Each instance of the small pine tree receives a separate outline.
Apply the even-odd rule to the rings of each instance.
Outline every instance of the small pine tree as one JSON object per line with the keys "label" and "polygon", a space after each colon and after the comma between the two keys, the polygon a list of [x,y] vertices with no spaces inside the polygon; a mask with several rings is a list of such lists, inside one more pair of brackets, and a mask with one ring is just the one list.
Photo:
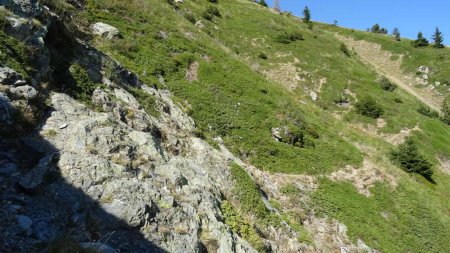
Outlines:
{"label": "small pine tree", "polygon": [[401,36],[400,32],[398,28],[394,28],[393,32],[392,33],[396,41],[401,41]]}
{"label": "small pine tree", "polygon": [[391,154],[391,160],[394,162],[404,170],[409,173],[417,173],[421,175],[430,180],[433,173],[431,169],[432,166],[430,162],[425,159],[419,152],[414,141],[409,137],[403,144],[399,145],[398,150],[392,151]]}
{"label": "small pine tree", "polygon": [[416,47],[421,47],[428,46],[429,44],[428,40],[425,38],[423,36],[422,32],[419,32],[417,36],[417,39],[413,42],[413,46]]}
{"label": "small pine tree", "polygon": [[387,34],[388,32],[389,31],[385,28],[381,28],[379,32],[379,33],[383,34]]}
{"label": "small pine tree", "polygon": [[264,0],[260,0],[258,3],[263,6],[266,7],[268,7],[268,5],[266,1]]}
{"label": "small pine tree", "polygon": [[303,11],[304,19],[303,19],[305,23],[310,23],[311,21],[311,14],[309,8],[306,6]]}
{"label": "small pine tree", "polygon": [[380,32],[380,28],[379,24],[375,24],[375,26],[374,24],[370,30],[371,32],[375,33],[379,33]]}
{"label": "small pine tree", "polygon": [[338,22],[339,21],[335,20],[334,19],[333,24],[336,28],[338,24]]}
{"label": "small pine tree", "polygon": [[437,26],[434,34],[433,37],[434,42],[433,47],[438,48],[443,48],[445,47],[443,43],[443,36],[438,27]]}

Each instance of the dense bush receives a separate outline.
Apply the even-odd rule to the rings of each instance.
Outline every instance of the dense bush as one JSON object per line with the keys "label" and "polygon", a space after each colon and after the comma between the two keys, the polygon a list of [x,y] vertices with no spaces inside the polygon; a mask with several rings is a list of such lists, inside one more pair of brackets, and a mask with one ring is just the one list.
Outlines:
{"label": "dense bush", "polygon": [[433,173],[431,169],[431,163],[426,160],[418,151],[417,147],[412,139],[407,139],[403,144],[399,145],[398,150],[391,151],[391,159],[399,166],[406,171],[410,173],[417,173],[430,180]]}
{"label": "dense bush", "polygon": [[287,44],[297,41],[302,40],[304,40],[303,36],[300,32],[294,31],[292,32],[283,32],[283,33],[278,35],[275,39],[275,41],[280,43]]}
{"label": "dense bush", "polygon": [[356,103],[355,106],[357,113],[358,113],[365,116],[373,118],[378,118],[384,113],[382,108],[381,107],[374,99],[370,97],[366,97]]}
{"label": "dense bush", "polygon": [[439,117],[439,113],[436,111],[426,106],[422,105],[420,105],[420,106],[417,110],[419,113],[425,116],[432,118],[437,118]]}
{"label": "dense bush", "polygon": [[380,80],[380,87],[384,90],[392,92],[393,91],[397,88],[397,85],[393,84],[390,80],[385,77],[382,77]]}
{"label": "dense bush", "polygon": [[221,17],[221,14],[219,10],[216,6],[212,6],[212,5],[208,7],[207,8],[204,12],[202,16],[207,20],[211,20],[210,21],[215,17],[213,16],[220,17]]}

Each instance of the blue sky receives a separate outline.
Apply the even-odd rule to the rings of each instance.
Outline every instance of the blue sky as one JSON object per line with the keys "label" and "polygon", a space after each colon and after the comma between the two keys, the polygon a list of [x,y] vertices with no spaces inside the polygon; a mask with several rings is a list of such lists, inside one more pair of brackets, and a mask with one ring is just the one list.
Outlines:
{"label": "blue sky", "polygon": [[[302,16],[302,10],[307,5],[311,10],[313,20],[328,23],[338,20],[338,25],[355,29],[364,30],[376,23],[388,29],[390,34],[394,27],[399,27],[402,37],[412,38],[416,38],[418,31],[422,31],[425,37],[430,39],[437,26],[444,34],[445,43],[450,45],[450,1],[446,0],[376,0],[314,0],[280,0],[281,9],[285,11],[291,11],[297,16]],[[272,6],[273,0],[265,0]]]}

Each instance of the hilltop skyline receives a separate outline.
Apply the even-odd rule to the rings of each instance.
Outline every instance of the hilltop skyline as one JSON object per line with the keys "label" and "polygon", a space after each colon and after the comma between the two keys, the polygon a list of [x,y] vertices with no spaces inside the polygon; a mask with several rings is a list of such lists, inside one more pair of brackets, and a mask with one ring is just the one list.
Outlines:
{"label": "hilltop skyline", "polygon": [[[399,29],[402,37],[406,38],[415,39],[420,30],[429,41],[437,26],[443,32],[444,36],[445,44],[449,45],[450,37],[450,17],[446,12],[450,6],[450,2],[446,2],[435,0],[430,0],[425,4],[421,1],[416,0],[408,1],[402,0],[393,2],[385,0],[375,1],[358,1],[354,0],[346,1],[338,1],[324,0],[320,1],[306,0],[299,1],[285,0],[280,0],[280,6],[283,11],[289,11],[300,17],[303,16],[302,12],[305,5],[310,8],[312,15],[312,20],[332,24],[334,20],[337,20],[339,26],[361,30],[365,30],[373,25],[377,23],[381,26],[387,28],[390,35],[395,27]],[[267,0],[269,5],[273,6],[273,0]]]}

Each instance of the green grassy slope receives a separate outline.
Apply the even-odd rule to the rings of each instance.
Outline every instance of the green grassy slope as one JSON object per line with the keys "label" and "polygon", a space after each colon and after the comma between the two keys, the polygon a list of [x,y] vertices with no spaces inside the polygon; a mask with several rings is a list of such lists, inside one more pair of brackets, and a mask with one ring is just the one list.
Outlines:
{"label": "green grassy slope", "polygon": [[[319,178],[319,188],[311,195],[310,212],[336,219],[348,226],[348,234],[355,243],[359,237],[368,245],[383,252],[446,252],[450,247],[448,239],[450,228],[450,176],[441,171],[437,155],[450,157],[450,128],[437,119],[428,118],[416,112],[421,102],[400,88],[390,92],[381,89],[377,80],[380,76],[365,65],[355,56],[347,56],[340,49],[341,44],[334,36],[335,32],[379,43],[387,50],[408,55],[404,62],[404,71],[414,72],[419,65],[433,66],[436,71],[434,78],[440,82],[450,78],[450,68],[446,67],[448,49],[442,50],[410,48],[408,41],[397,43],[387,37],[342,29],[318,24],[311,30],[296,17],[278,14],[248,1],[221,0],[215,5],[222,15],[209,21],[203,18],[203,13],[210,4],[207,0],[186,1],[177,8],[158,0],[137,0],[129,2],[111,0],[89,1],[83,16],[91,23],[100,21],[113,25],[121,31],[123,38],[111,41],[95,38],[92,43],[134,72],[146,83],[171,90],[179,102],[186,107],[198,126],[198,131],[209,140],[216,136],[222,136],[227,147],[244,160],[262,169],[272,172],[313,175]],[[416,126],[421,130],[411,133],[422,153],[432,162],[436,184],[432,184],[420,177],[407,174],[392,164],[387,157],[394,145],[388,142],[385,137]],[[364,158],[371,159],[396,179],[398,186],[394,189],[386,183],[379,183],[371,189],[370,198],[358,193],[350,183],[329,181],[326,176],[346,165],[361,166]],[[384,110],[383,120],[387,124],[377,127],[377,120],[358,115],[352,107],[337,106],[335,99],[345,96],[351,105],[367,96],[372,97]],[[271,128],[286,126],[302,135],[307,145],[302,148],[273,140]],[[190,82],[185,79],[185,72],[193,62],[199,62],[198,79]],[[288,44],[277,42],[278,35],[300,33],[305,38]],[[314,102],[309,95],[310,90],[319,93],[319,100]],[[203,25],[195,25],[189,21],[193,17]],[[361,145],[370,147],[371,152],[358,149]]]}

